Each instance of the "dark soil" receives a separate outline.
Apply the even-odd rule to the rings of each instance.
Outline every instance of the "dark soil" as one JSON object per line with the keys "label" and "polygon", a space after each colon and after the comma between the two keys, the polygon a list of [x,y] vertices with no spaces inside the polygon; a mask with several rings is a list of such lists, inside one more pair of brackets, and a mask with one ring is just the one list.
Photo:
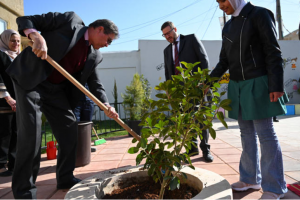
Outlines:
{"label": "dark soil", "polygon": [[[122,183],[118,185],[122,188],[119,189],[115,189],[111,194],[107,194],[102,198],[105,199],[157,199],[159,198],[160,188],[160,184],[153,181],[151,177],[149,179],[138,183],[137,181],[129,185],[131,186],[126,187],[122,187]],[[186,184],[181,184],[179,189],[174,190],[172,191],[167,189],[165,190],[164,199],[190,199],[197,195],[199,192]]]}

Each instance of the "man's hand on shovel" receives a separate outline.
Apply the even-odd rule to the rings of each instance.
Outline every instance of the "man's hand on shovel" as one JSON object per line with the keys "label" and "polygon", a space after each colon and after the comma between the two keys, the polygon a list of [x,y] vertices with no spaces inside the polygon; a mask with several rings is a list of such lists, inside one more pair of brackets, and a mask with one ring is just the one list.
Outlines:
{"label": "man's hand on shovel", "polygon": [[109,106],[111,105],[106,105],[107,109],[108,107],[108,112],[106,112],[104,113],[108,116],[106,117],[113,118],[118,118],[119,116],[114,107]]}
{"label": "man's hand on shovel", "polygon": [[32,48],[32,52],[37,55],[36,56],[41,58],[43,60],[47,59],[47,49],[48,51],[47,45],[42,35],[41,35],[37,32],[33,32],[29,34],[29,36],[32,40],[33,41]]}

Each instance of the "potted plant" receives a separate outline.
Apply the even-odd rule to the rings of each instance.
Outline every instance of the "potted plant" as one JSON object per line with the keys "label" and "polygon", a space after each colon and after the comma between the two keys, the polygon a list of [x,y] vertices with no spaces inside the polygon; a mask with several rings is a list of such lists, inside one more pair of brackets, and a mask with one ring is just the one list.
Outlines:
{"label": "potted plant", "polygon": [[[202,130],[209,129],[211,137],[215,139],[216,133],[212,126],[212,121],[216,115],[223,125],[227,128],[223,113],[216,111],[221,107],[227,110],[231,109],[228,105],[232,102],[228,99],[220,101],[220,96],[225,95],[225,91],[220,94],[216,91],[220,86],[216,78],[212,78],[208,75],[209,71],[208,69],[201,70],[199,67],[198,72],[192,73],[194,66],[200,63],[190,64],[183,62],[182,63],[186,68],[176,67],[182,74],[173,76],[173,80],[169,80],[158,85],[154,88],[162,92],[155,95],[159,100],[149,100],[146,105],[151,109],[142,116],[141,126],[143,124],[141,139],[136,146],[129,149],[128,152],[132,154],[137,153],[136,164],[139,165],[145,159],[144,169],[148,171],[148,175],[152,177],[155,182],[161,185],[159,198],[163,200],[165,189],[173,190],[180,187],[180,183],[188,176],[180,170],[187,166],[183,163],[188,163],[188,167],[195,169],[191,162],[188,152],[193,144],[191,140],[195,133],[201,134]],[[204,101],[206,92],[209,87],[212,91],[212,101]],[[203,128],[201,130],[199,125],[202,124]],[[181,154],[184,150],[188,153]],[[134,138],[133,143],[138,142]]]}
{"label": "potted plant", "polygon": [[[135,73],[130,85],[126,87],[125,94],[121,94],[121,95],[123,99],[123,105],[125,112],[126,116],[128,116],[128,118],[127,122],[128,126],[132,128],[136,133],[140,135],[140,132],[142,127],[140,126],[139,125],[141,121],[141,117],[143,113],[147,112],[147,106],[146,102],[149,101],[151,92],[151,88],[147,79],[146,80],[142,74],[141,76],[137,73]],[[130,134],[127,135],[131,136]]]}

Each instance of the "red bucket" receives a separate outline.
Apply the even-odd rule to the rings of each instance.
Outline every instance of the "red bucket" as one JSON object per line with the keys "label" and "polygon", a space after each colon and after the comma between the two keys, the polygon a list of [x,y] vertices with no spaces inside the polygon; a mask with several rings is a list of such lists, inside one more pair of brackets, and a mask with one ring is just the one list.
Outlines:
{"label": "red bucket", "polygon": [[47,160],[57,159],[56,158],[56,153],[57,149],[56,146],[56,142],[55,140],[55,144],[54,146],[54,141],[49,141],[51,142],[47,142],[47,150],[46,148],[47,156]]}

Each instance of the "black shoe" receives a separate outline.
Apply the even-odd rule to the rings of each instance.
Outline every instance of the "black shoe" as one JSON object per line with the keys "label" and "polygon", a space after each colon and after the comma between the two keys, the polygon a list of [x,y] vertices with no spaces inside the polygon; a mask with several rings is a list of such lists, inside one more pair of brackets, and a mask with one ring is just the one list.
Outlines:
{"label": "black shoe", "polygon": [[75,185],[81,181],[81,180],[74,177],[73,177],[71,181],[65,183],[57,184],[57,189],[69,189],[73,187]]}
{"label": "black shoe", "polygon": [[203,152],[203,157],[206,162],[212,162],[214,158],[211,154],[210,152]]}
{"label": "black shoe", "polygon": [[274,120],[272,121],[274,122],[278,122],[280,121],[276,119]]}

